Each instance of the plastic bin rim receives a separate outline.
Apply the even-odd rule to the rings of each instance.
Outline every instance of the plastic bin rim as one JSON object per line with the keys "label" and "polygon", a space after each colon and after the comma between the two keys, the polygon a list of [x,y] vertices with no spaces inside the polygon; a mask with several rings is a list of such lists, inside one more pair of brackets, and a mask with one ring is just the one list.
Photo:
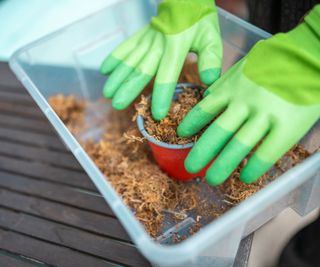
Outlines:
{"label": "plastic bin rim", "polygon": [[[205,249],[206,247],[205,243],[213,238],[216,240],[220,239],[231,232],[224,232],[223,229],[238,222],[243,220],[243,214],[247,214],[244,224],[261,211],[256,211],[255,207],[258,205],[262,210],[270,205],[270,196],[273,195],[273,199],[272,203],[280,199],[294,189],[301,185],[320,170],[320,152],[316,152],[315,154],[296,166],[292,168],[272,182],[267,186],[261,190],[231,209],[222,216],[204,227],[197,234],[190,237],[182,243],[171,246],[167,246],[161,245],[149,239],[141,239],[137,244],[141,251],[144,252],[148,250],[148,254],[142,253],[151,260],[153,259],[156,262],[166,262],[166,258],[171,253],[174,259],[174,265],[184,261],[175,258],[183,257],[184,254],[194,254],[194,247]],[[298,183],[292,183],[291,180],[292,173],[296,176],[304,173],[304,178],[300,179]],[[243,227],[243,223],[239,225],[240,229]],[[167,263],[173,263],[172,258]],[[283,188],[285,188],[285,194],[283,189]]]}
{"label": "plastic bin rim", "polygon": [[[15,61],[19,56],[19,55],[28,50],[36,46],[44,41],[48,40],[53,38],[74,25],[78,24],[79,22],[84,21],[97,14],[104,12],[105,9],[114,8],[114,7],[122,4],[129,0],[119,0],[119,2],[114,3],[110,4],[106,4],[106,6],[97,11],[95,11],[62,27],[55,30],[24,45],[18,49],[10,56],[9,61],[9,66],[11,62]],[[225,10],[217,6],[218,13],[222,15],[227,19],[231,19],[250,31],[254,31],[258,34],[267,38],[271,37],[273,35],[268,32],[256,26]]]}
{"label": "plastic bin rim", "polygon": [[[201,247],[205,247],[206,242],[213,239],[218,240],[230,232],[224,232],[223,229],[233,224],[243,220],[243,214],[246,213],[247,217],[243,224],[256,215],[254,208],[258,202],[261,207],[267,207],[270,199],[270,192],[277,195],[278,190],[279,195],[274,197],[272,202],[274,202],[282,197],[297,187],[297,183],[292,183],[290,177],[294,171],[295,175],[298,171],[305,172],[305,166],[311,165],[307,169],[314,175],[320,168],[320,164],[315,164],[320,162],[320,152],[317,152],[302,163],[291,169],[264,188],[232,209],[216,220],[205,226],[200,232],[181,243],[173,246],[165,246],[155,242],[143,229],[143,235],[137,238],[134,236],[130,235],[133,239],[143,254],[151,261],[172,264],[177,264],[182,263],[188,260],[187,255],[194,255],[194,246]],[[121,221],[123,221],[122,217],[112,205],[113,212],[115,212]],[[299,180],[298,186],[310,177],[310,175]],[[58,120],[60,125],[68,131],[58,116],[54,113]],[[93,165],[100,177],[104,180],[104,175]],[[125,209],[134,217],[133,213],[126,207],[124,203],[120,200]],[[74,138],[74,140],[77,144],[80,151],[84,150],[83,149]],[[141,224],[134,218],[135,221],[141,229]],[[173,258],[168,259],[168,255],[172,254]],[[109,185],[110,189],[116,194],[113,188]],[[46,104],[50,110],[51,108],[47,102],[46,103]],[[73,138],[72,134],[68,132],[68,135]],[[93,164],[90,158],[86,159]],[[67,137],[63,136],[61,137],[64,139]],[[285,191],[281,190],[285,187]],[[316,170],[313,169],[316,165]],[[110,184],[106,181],[103,181],[108,184]]]}
{"label": "plastic bin rim", "polygon": [[[229,211],[223,216],[204,227],[199,233],[191,237],[187,240],[179,244],[172,246],[164,246],[153,241],[147,233],[138,238],[131,236],[135,241],[140,249],[146,257],[152,261],[171,264],[176,264],[189,259],[194,253],[194,246],[202,247],[206,247],[206,241],[214,239],[218,240],[228,233],[222,230],[240,221],[244,223],[256,215],[257,211],[253,210],[258,202],[263,207],[267,207],[270,203],[270,193],[274,195],[271,203],[275,202],[298,186],[302,184],[319,170],[320,154],[319,152],[306,160],[302,163],[291,169],[264,188],[240,204]],[[10,60],[10,66],[15,72],[19,73],[20,78],[28,77],[17,61],[20,54],[46,40],[53,38],[74,24],[86,19],[94,14],[102,12],[101,10],[89,15],[65,27],[35,41],[21,48],[14,53]],[[219,8],[219,12],[227,18],[231,18],[239,23],[244,27],[251,31],[253,30],[267,37],[268,33]],[[298,181],[292,182],[291,177],[294,172],[295,176],[306,172],[310,173]],[[33,84],[30,84],[26,87],[32,87],[32,90],[37,90]],[[111,5],[105,8],[121,4],[126,1],[120,1],[122,2]],[[44,101],[48,108],[50,107],[46,100],[38,100]],[[59,126],[66,127],[60,120]],[[247,216],[244,222],[243,218],[245,212]],[[115,208],[114,212],[119,215]],[[172,254],[172,258],[167,256]],[[69,132],[69,136],[73,137]],[[77,146],[80,146],[77,141]]]}

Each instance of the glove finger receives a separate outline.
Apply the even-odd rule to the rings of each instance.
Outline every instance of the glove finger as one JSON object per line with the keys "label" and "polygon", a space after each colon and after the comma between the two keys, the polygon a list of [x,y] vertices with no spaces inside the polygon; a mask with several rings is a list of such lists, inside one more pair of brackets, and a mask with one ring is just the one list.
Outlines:
{"label": "glove finger", "polygon": [[228,102],[228,97],[222,90],[217,93],[212,93],[205,98],[200,102],[187,114],[178,127],[177,132],[178,136],[183,137],[190,137],[198,132],[204,127],[227,106]]}
{"label": "glove finger", "polygon": [[206,24],[201,27],[194,41],[193,46],[193,50],[197,52],[198,56],[198,67],[201,81],[206,85],[210,85],[216,81],[220,76],[222,63],[223,49],[221,37],[218,20],[216,15],[212,15],[210,20],[210,24]]}
{"label": "glove finger", "polygon": [[220,115],[212,125],[210,125],[197,142],[188,155],[185,161],[185,167],[188,172],[195,173],[199,171],[205,167],[220,151],[225,145],[232,137],[236,131],[240,128],[243,123],[247,118],[248,114],[248,110],[244,106],[230,105],[225,112]]}
{"label": "glove finger", "polygon": [[161,35],[157,35],[150,49],[150,53],[145,56],[138,65],[136,70],[132,72],[125,83],[123,83],[114,96],[112,102],[113,108],[120,110],[125,108],[129,106],[136,98],[141,92],[147,84],[151,81],[157,70],[161,59],[163,48],[163,38]]}
{"label": "glove finger", "polygon": [[189,47],[181,42],[174,40],[166,41],[164,54],[160,62],[158,72],[155,81],[152,97],[152,115],[154,119],[159,120],[163,119],[167,114],[169,110],[176,85],[185,60],[188,53]]}
{"label": "glove finger", "polygon": [[246,183],[250,183],[255,181],[270,169],[292,146],[298,142],[300,137],[297,137],[291,133],[295,130],[279,128],[280,129],[273,129],[251,157],[239,176],[242,181]]}
{"label": "glove finger", "polygon": [[217,91],[230,91],[230,87],[234,87],[235,82],[231,82],[232,78],[232,77],[236,77],[240,76],[238,74],[242,72],[241,68],[242,68],[243,61],[244,59],[238,62],[233,66],[223,75],[211,86],[204,92],[204,96],[206,97],[208,95],[213,93]]}
{"label": "glove finger", "polygon": [[118,89],[128,77],[135,69],[136,67],[146,54],[147,54],[152,43],[155,32],[149,32],[143,39],[139,47],[132,53],[125,58],[124,61],[119,64],[109,77],[106,82],[103,89],[103,93],[106,98],[113,98],[113,97]]}
{"label": "glove finger", "polygon": [[198,57],[199,55],[198,62],[198,67],[200,75],[200,78],[203,83],[207,85],[211,85],[212,84],[220,77],[221,73],[221,69],[222,59],[215,51],[215,45],[212,43],[199,52]]}
{"label": "glove finger", "polygon": [[100,72],[105,75],[110,73],[129,55],[138,48],[143,37],[150,31],[150,26],[146,26],[131,37],[127,39],[114,49],[110,55],[106,57],[106,58],[102,63],[100,68]]}
{"label": "glove finger", "polygon": [[269,124],[267,118],[255,117],[244,124],[244,126],[239,130],[235,136],[226,146],[222,151],[217,158],[213,163],[208,170],[206,174],[206,178],[207,182],[211,185],[219,185],[225,181],[232,173],[237,167],[240,163],[249,153],[254,147],[266,134],[269,129]]}

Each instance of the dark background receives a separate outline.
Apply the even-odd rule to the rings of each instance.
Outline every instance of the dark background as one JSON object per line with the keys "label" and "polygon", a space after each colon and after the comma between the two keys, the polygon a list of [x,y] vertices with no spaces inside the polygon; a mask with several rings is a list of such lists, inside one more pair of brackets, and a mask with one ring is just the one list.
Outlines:
{"label": "dark background", "polygon": [[270,33],[285,32],[295,27],[307,12],[318,3],[320,3],[320,0],[216,0],[217,5],[247,20]]}

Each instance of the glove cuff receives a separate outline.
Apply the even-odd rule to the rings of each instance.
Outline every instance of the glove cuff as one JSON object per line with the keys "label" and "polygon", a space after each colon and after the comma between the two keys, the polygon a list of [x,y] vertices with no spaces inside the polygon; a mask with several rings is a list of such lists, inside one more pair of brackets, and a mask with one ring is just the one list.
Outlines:
{"label": "glove cuff", "polygon": [[246,57],[247,61],[244,68],[245,75],[252,81],[289,102],[299,105],[320,105],[320,91],[319,87],[320,77],[320,36],[319,28],[320,26],[319,5],[310,12],[305,18],[304,22],[299,25],[294,29],[287,33],[278,34],[268,40],[260,42],[256,45]]}
{"label": "glove cuff", "polygon": [[294,29],[287,34],[288,39],[294,44],[306,51],[307,53],[320,58],[320,5],[317,5],[306,15],[303,22]]}
{"label": "glove cuff", "polygon": [[311,11],[305,18],[304,20],[305,22],[318,38],[320,41],[320,4],[319,4],[315,6]]}
{"label": "glove cuff", "polygon": [[168,2],[166,3],[172,2],[189,3],[195,3],[195,1],[197,5],[206,5],[210,6],[214,5],[215,0],[165,0],[162,2]]}
{"label": "glove cuff", "polygon": [[181,32],[191,27],[207,15],[217,12],[214,0],[165,0],[158,6],[158,15],[151,20],[151,25],[159,31],[165,34],[176,34]]}

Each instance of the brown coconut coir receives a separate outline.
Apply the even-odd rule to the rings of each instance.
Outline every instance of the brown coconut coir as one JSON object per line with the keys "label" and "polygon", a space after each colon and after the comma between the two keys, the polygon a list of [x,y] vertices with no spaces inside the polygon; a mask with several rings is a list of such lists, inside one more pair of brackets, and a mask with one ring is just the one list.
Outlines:
{"label": "brown coconut coir", "polygon": [[[239,179],[239,174],[246,162],[246,158],[223,185],[216,187],[211,187],[201,180],[191,183],[178,182],[173,180],[160,170],[152,158],[148,144],[139,134],[136,124],[132,119],[136,112],[133,105],[124,111],[117,111],[110,109],[92,124],[101,126],[104,133],[98,140],[81,140],[82,132],[91,128],[84,119],[89,109],[96,103],[77,99],[73,96],[56,95],[51,97],[49,101],[52,107],[70,130],[81,143],[87,153],[105,176],[145,228],[152,237],[156,237],[163,231],[163,226],[169,214],[177,223],[191,214],[197,223],[197,230],[190,229],[191,232],[196,231],[203,225],[220,216],[229,209],[258,191],[276,177],[308,156],[309,154],[299,145],[290,150],[283,159],[276,164],[276,175],[270,176],[266,174],[253,184],[244,184]],[[193,74],[196,69],[195,65],[190,65],[185,68],[181,78],[183,82],[196,82]],[[199,101],[200,97],[191,93],[189,101],[190,105],[188,109]],[[219,205],[210,201],[211,196],[219,196]],[[106,100],[99,100],[100,104],[111,105]],[[175,124],[184,117],[179,115],[179,118],[173,118]],[[170,129],[170,134],[166,133],[165,136],[174,136]],[[187,114],[187,110],[183,107],[183,113]],[[152,85],[147,89],[150,93]],[[185,140],[181,142],[188,142],[191,140]],[[287,164],[289,158],[291,163]]]}
{"label": "brown coconut coir", "polygon": [[163,142],[171,144],[185,144],[189,143],[194,142],[200,137],[203,131],[189,138],[184,138],[177,136],[176,131],[179,125],[184,118],[191,109],[203,98],[203,94],[204,90],[195,89],[184,87],[182,93],[178,95],[177,99],[172,102],[170,109],[167,116],[160,121],[155,121],[151,114],[151,99],[144,96],[141,97],[141,101],[137,104],[135,106],[138,115],[142,116],[144,119],[144,126],[147,132],[156,139]]}

